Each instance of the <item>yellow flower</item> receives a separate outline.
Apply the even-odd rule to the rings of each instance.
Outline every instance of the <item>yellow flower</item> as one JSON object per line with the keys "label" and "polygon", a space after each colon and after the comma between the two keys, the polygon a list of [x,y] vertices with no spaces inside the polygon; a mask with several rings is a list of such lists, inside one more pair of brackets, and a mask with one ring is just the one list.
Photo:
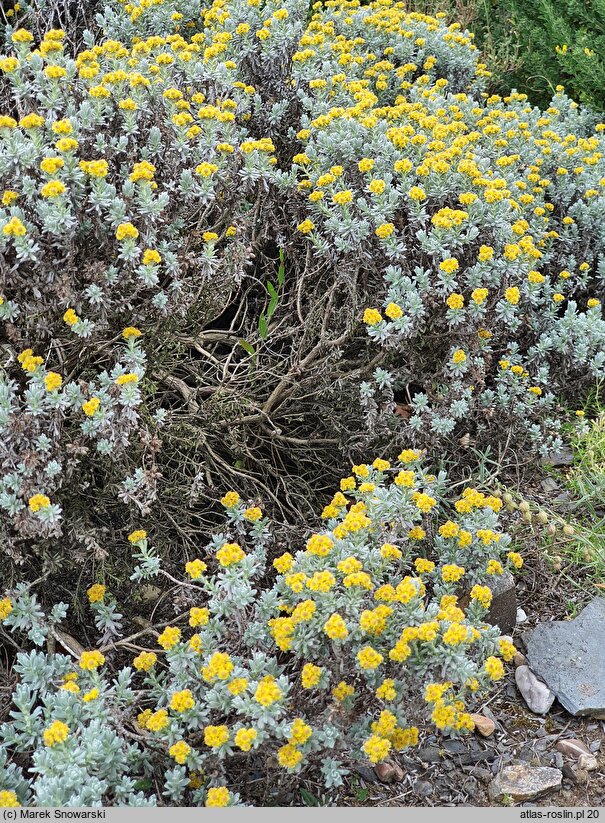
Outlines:
{"label": "yellow flower", "polygon": [[139,231],[133,224],[129,222],[119,224],[116,230],[116,237],[119,242],[126,239],[137,239],[139,236]]}
{"label": "yellow flower", "polygon": [[417,186],[413,186],[408,192],[408,196],[412,199],[416,201],[420,201],[426,199],[426,194],[423,188]]}
{"label": "yellow flower", "polygon": [[321,667],[316,666],[311,663],[306,663],[302,670],[302,675],[301,679],[303,688],[309,689],[317,685],[321,679],[322,671]]}
{"label": "yellow flower", "polygon": [[36,513],[42,509],[50,507],[50,499],[46,495],[40,494],[36,494],[29,498],[28,504],[29,508],[32,513]]}
{"label": "yellow flower", "polygon": [[117,376],[115,383],[120,386],[137,383],[139,379],[135,373],[128,373]]}
{"label": "yellow flower", "polygon": [[342,617],[337,613],[333,613],[323,626],[323,630],[328,636],[331,639],[343,640],[347,638],[348,634],[348,630]]}
{"label": "yellow flower", "polygon": [[517,305],[520,300],[520,290],[516,287],[510,287],[505,290],[505,299],[509,304],[513,305]]}
{"label": "yellow flower", "polygon": [[282,746],[277,752],[277,758],[280,765],[291,770],[299,764],[302,759],[302,753],[293,745],[289,743],[289,744]]}
{"label": "yellow flower", "polygon": [[21,806],[17,798],[16,793],[12,790],[0,790],[0,808],[16,808]]}
{"label": "yellow flower", "polygon": [[191,607],[189,614],[189,626],[194,627],[203,626],[208,624],[210,617],[210,611],[206,608]]}
{"label": "yellow flower", "polygon": [[180,628],[168,626],[163,631],[158,637],[156,642],[166,650],[173,648],[180,640],[181,636]]}
{"label": "yellow flower", "polygon": [[184,765],[191,751],[191,747],[186,742],[181,740],[174,744],[169,749],[169,753],[179,765]]}
{"label": "yellow flower", "polygon": [[208,789],[204,807],[224,807],[228,806],[230,799],[230,793],[228,789],[224,787],[213,787]]}
{"label": "yellow flower", "polygon": [[358,168],[360,172],[364,173],[368,172],[372,170],[375,164],[373,159],[368,158],[364,158],[358,162]]}
{"label": "yellow flower", "polygon": [[206,745],[212,748],[219,748],[229,741],[229,731],[227,725],[221,725],[217,726],[209,725],[204,729],[204,741]]}
{"label": "yellow flower", "polygon": [[97,699],[100,693],[96,687],[84,693],[82,697],[83,702],[87,703]]}
{"label": "yellow flower", "polygon": [[231,508],[236,507],[240,500],[240,497],[238,493],[234,491],[229,491],[222,497],[220,501],[222,505],[226,508]]}
{"label": "yellow flower", "polygon": [[310,219],[306,219],[297,225],[297,230],[303,234],[309,234],[315,227],[314,223]]}
{"label": "yellow flower", "polygon": [[501,660],[493,656],[489,656],[484,664],[484,668],[490,679],[490,680],[495,681],[502,679],[504,675],[504,667]]}
{"label": "yellow flower", "polygon": [[70,137],[62,137],[55,143],[55,147],[58,151],[66,153],[71,151],[75,151],[79,147],[78,141]]}
{"label": "yellow flower", "polygon": [[235,745],[243,751],[247,752],[251,750],[252,746],[258,735],[257,730],[251,727],[249,728],[242,728],[237,731],[234,738]]}
{"label": "yellow flower", "polygon": [[449,295],[446,301],[447,304],[450,309],[462,309],[464,306],[464,299],[463,295],[457,293],[453,293]]}
{"label": "yellow flower", "polygon": [[3,206],[9,206],[18,199],[19,195],[16,191],[10,190],[5,190],[2,195],[1,202]]}
{"label": "yellow flower", "polygon": [[122,337],[127,340],[132,338],[136,338],[140,337],[142,333],[138,328],[134,327],[125,327],[122,332]]}
{"label": "yellow flower", "polygon": [[486,586],[474,585],[471,590],[470,596],[472,600],[476,600],[485,608],[489,608],[492,600],[492,592],[490,588]]}
{"label": "yellow flower", "polygon": [[56,390],[61,387],[62,383],[62,379],[61,375],[55,372],[50,371],[45,375],[44,380],[46,390],[50,392]]}
{"label": "yellow flower", "polygon": [[382,663],[384,659],[383,655],[378,652],[370,646],[366,646],[357,653],[356,658],[361,668],[365,670],[371,670],[377,668]]}
{"label": "yellow flower", "polygon": [[251,522],[257,522],[262,519],[263,514],[261,509],[258,507],[250,507],[244,511],[244,518]]}
{"label": "yellow flower", "polygon": [[104,655],[99,650],[94,650],[90,651],[83,651],[80,656],[79,665],[82,670],[94,671],[105,663]]}
{"label": "yellow flower", "polygon": [[87,591],[88,600],[91,604],[94,603],[102,602],[106,593],[106,586],[99,584],[93,584]]}
{"label": "yellow flower", "polygon": [[440,270],[448,274],[451,274],[459,270],[459,264],[457,258],[450,257],[441,262],[439,266]]}
{"label": "yellow flower", "polygon": [[382,321],[382,317],[380,313],[375,309],[369,308],[364,311],[363,322],[370,326],[374,326]]}
{"label": "yellow flower", "polygon": [[3,227],[3,232],[6,236],[23,237],[27,232],[26,227],[18,217],[12,217]]}
{"label": "yellow flower", "polygon": [[353,194],[351,190],[345,190],[336,193],[333,195],[332,200],[336,205],[344,206],[350,204],[353,198]]}
{"label": "yellow flower", "polygon": [[145,723],[145,727],[151,731],[162,731],[168,725],[169,721],[168,714],[166,709],[160,709],[146,717]]}
{"label": "yellow flower", "polygon": [[170,703],[170,708],[175,711],[181,713],[191,709],[195,706],[195,701],[190,689],[184,689],[184,690],[176,692],[172,695]]}
{"label": "yellow flower", "polygon": [[228,567],[237,563],[238,563],[246,557],[245,553],[238,544],[232,543],[225,543],[221,549],[216,552],[215,557],[223,567]]}
{"label": "yellow flower", "polygon": [[54,174],[60,169],[64,166],[64,162],[63,158],[57,157],[45,157],[40,163],[40,169],[44,172],[48,174]]}
{"label": "yellow flower", "polygon": [[362,747],[363,750],[368,757],[370,762],[375,764],[385,759],[388,755],[391,749],[391,742],[387,739],[373,734],[368,740],[366,740]]}
{"label": "yellow flower", "polygon": [[442,567],[441,571],[441,575],[444,582],[456,582],[461,579],[465,572],[465,568],[452,564],[447,564]]}
{"label": "yellow flower", "polygon": [[383,223],[376,228],[375,233],[379,238],[384,239],[389,237],[395,232],[395,227],[393,223]]}
{"label": "yellow flower", "polygon": [[208,162],[202,162],[196,167],[195,171],[198,175],[202,177],[207,178],[211,176],[218,170],[218,166],[216,164]]}
{"label": "yellow flower", "polygon": [[140,161],[142,162],[135,163],[132,171],[129,176],[130,181],[135,182],[141,181],[148,182],[153,180],[156,169],[155,166],[147,161]]}
{"label": "yellow flower", "polygon": [[144,651],[134,658],[133,663],[134,666],[137,671],[144,671],[146,672],[150,671],[157,661],[156,653]]}
{"label": "yellow flower", "polygon": [[522,556],[516,552],[512,551],[507,554],[508,559],[515,568],[520,569],[524,563]]}
{"label": "yellow flower", "polygon": [[41,189],[41,196],[44,198],[52,198],[57,197],[65,193],[66,189],[65,185],[61,181],[57,180],[49,180]]}
{"label": "yellow flower", "polygon": [[87,401],[82,404],[82,409],[87,417],[94,416],[100,405],[100,401],[99,398],[94,397]]}
{"label": "yellow flower", "polygon": [[72,326],[79,322],[79,318],[76,313],[73,309],[69,309],[64,313],[63,318],[64,322],[71,327]]}
{"label": "yellow flower", "polygon": [[219,652],[215,652],[210,658],[207,666],[202,669],[202,676],[207,682],[211,682],[217,679],[222,680],[227,680],[230,676],[234,668],[234,666],[228,654]]}
{"label": "yellow flower", "polygon": [[69,734],[69,727],[64,722],[56,720],[44,731],[43,736],[44,744],[48,747],[52,747],[58,744],[64,743]]}
{"label": "yellow flower", "polygon": [[452,356],[452,362],[457,365],[466,362],[467,357],[465,353],[462,349],[457,349]]}
{"label": "yellow flower", "polygon": [[201,578],[203,574],[207,569],[207,564],[197,558],[187,562],[185,566],[185,571],[190,577],[192,579],[196,580]]}
{"label": "yellow flower", "polygon": [[17,43],[30,43],[34,41],[34,36],[28,31],[22,28],[20,28],[11,35],[12,42]]}
{"label": "yellow flower", "polygon": [[504,572],[501,563],[498,561],[493,559],[488,561],[487,568],[487,573],[491,575],[500,575]]}
{"label": "yellow flower", "polygon": [[0,621],[5,620],[10,614],[13,610],[13,605],[11,600],[7,597],[0,599]]}
{"label": "yellow flower", "polygon": [[266,675],[259,683],[254,694],[254,699],[260,704],[266,707],[278,701],[282,696],[282,692],[272,675]]}
{"label": "yellow flower", "polygon": [[157,264],[161,263],[161,256],[157,250],[147,248],[144,252],[142,260],[143,265],[150,265]]}

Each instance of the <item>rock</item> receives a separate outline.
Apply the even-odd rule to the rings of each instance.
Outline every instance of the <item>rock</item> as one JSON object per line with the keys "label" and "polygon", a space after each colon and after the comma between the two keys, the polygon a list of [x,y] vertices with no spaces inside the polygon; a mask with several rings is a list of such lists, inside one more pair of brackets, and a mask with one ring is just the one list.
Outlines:
{"label": "rock", "polygon": [[515,667],[524,666],[522,665],[527,665],[527,658],[520,652],[516,652],[513,660]]}
{"label": "rock", "polygon": [[425,763],[433,763],[440,762],[442,758],[440,748],[437,746],[425,746],[418,749],[416,753],[420,760]]}
{"label": "rock", "polygon": [[427,798],[433,794],[433,787],[430,782],[421,780],[417,780],[413,788],[413,792],[419,797]]}
{"label": "rock", "polygon": [[544,492],[548,494],[551,494],[559,490],[557,483],[555,482],[553,478],[547,477],[541,481],[541,486]]}
{"label": "rock", "polygon": [[461,791],[473,797],[475,796],[478,788],[478,781],[471,776],[467,776],[462,782],[460,787]]}
{"label": "rock", "polygon": [[461,740],[449,739],[444,741],[443,745],[443,749],[450,755],[462,755],[468,753],[468,747],[466,743]]}
{"label": "rock", "polygon": [[380,782],[385,783],[390,783],[401,782],[404,777],[404,773],[400,766],[392,762],[386,761],[378,764],[374,767],[374,771]]}
{"label": "rock", "polygon": [[580,784],[588,784],[590,777],[588,771],[579,768],[577,764],[576,766],[572,766],[572,770],[575,776],[576,782]]}
{"label": "rock", "polygon": [[605,599],[598,597],[589,603],[574,620],[556,621],[541,623],[524,637],[529,665],[536,674],[543,679],[569,713],[575,716],[587,715],[605,720],[605,644],[603,640],[605,633]]}
{"label": "rock", "polygon": [[591,753],[587,754],[581,754],[578,760],[578,768],[587,772],[594,771],[596,770],[598,766],[596,757]]}
{"label": "rock", "polygon": [[590,752],[593,753],[599,752],[601,747],[601,740],[594,740],[596,741],[592,741],[589,745]]}
{"label": "rock", "polygon": [[486,619],[490,624],[498,626],[503,634],[508,634],[512,631],[516,623],[517,602],[514,577],[509,572],[505,572],[493,581],[490,581],[490,587],[492,590],[492,600],[488,614]]}
{"label": "rock", "polygon": [[580,740],[573,738],[569,738],[567,739],[563,739],[558,741],[555,747],[557,751],[577,759],[583,754],[591,754],[589,748]]}
{"label": "rock", "polygon": [[525,611],[521,608],[517,608],[516,613],[516,623],[519,624],[527,621],[527,615]]}
{"label": "rock", "polygon": [[495,729],[495,724],[493,720],[481,714],[471,714],[471,718],[473,719],[477,731],[484,737],[488,737],[494,733]]}
{"label": "rock", "polygon": [[562,780],[562,772],[558,769],[547,767],[534,767],[525,765],[505,766],[489,786],[489,794],[491,801],[500,802],[505,796],[509,796],[516,802],[531,800],[538,797],[551,790],[560,788]]}
{"label": "rock", "polygon": [[527,665],[522,665],[517,668],[515,672],[515,678],[517,686],[530,710],[536,714],[546,714],[549,710],[554,702],[555,696],[545,683],[541,682],[534,674]]}
{"label": "rock", "polygon": [[491,770],[477,766],[473,766],[471,774],[479,780],[484,783],[488,783],[492,778],[492,774]]}
{"label": "rock", "polygon": [[356,773],[367,783],[377,783],[377,777],[373,769],[364,765],[360,765],[355,768]]}
{"label": "rock", "polygon": [[565,764],[562,768],[563,777],[573,783],[577,782],[576,776],[574,770],[569,765]]}
{"label": "rock", "polygon": [[573,453],[571,449],[564,447],[560,450],[552,453],[541,459],[541,465],[561,466],[572,465],[574,458]]}

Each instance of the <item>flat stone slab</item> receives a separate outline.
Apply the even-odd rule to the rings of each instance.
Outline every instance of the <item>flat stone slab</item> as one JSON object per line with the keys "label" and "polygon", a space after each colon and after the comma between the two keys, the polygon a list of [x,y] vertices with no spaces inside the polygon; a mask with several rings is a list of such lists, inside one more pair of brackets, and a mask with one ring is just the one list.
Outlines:
{"label": "flat stone slab", "polygon": [[548,767],[533,767],[526,765],[506,766],[495,778],[489,786],[489,795],[492,801],[500,801],[507,796],[516,802],[532,800],[551,790],[560,788],[562,780],[562,773],[559,769]]}
{"label": "flat stone slab", "polygon": [[574,716],[590,716],[605,720],[605,598],[597,597],[587,605],[576,619],[569,621],[556,621],[538,624],[535,629],[524,636],[529,664],[534,673],[544,680],[564,707]]}
{"label": "flat stone slab", "polygon": [[517,604],[515,582],[511,572],[506,572],[490,581],[489,585],[492,591],[492,600],[486,620],[493,625],[497,625],[504,634],[510,633],[516,624]]}

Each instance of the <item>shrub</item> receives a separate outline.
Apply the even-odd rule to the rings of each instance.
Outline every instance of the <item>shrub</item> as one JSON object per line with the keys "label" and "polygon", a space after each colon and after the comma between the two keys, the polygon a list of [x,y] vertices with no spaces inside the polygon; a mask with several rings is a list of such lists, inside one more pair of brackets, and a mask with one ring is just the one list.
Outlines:
{"label": "shrub", "polygon": [[[282,552],[268,568],[269,525],[260,507],[246,507],[234,491],[223,497],[228,524],[185,569],[187,580],[175,580],[175,616],[169,621],[118,640],[120,620],[112,594],[99,582],[88,588],[88,599],[98,630],[106,635],[97,648],[82,651],[77,659],[35,651],[18,653],[14,669],[20,679],[13,695],[12,719],[2,727],[3,788],[21,804],[54,806],[115,804],[236,805],[246,790],[246,769],[268,760],[293,776],[305,769],[320,770],[327,788],[339,786],[351,765],[363,759],[375,763],[418,742],[418,722],[430,721],[444,733],[457,736],[474,728],[466,709],[504,675],[502,660],[511,660],[515,647],[484,621],[492,595],[488,584],[507,567],[518,568],[522,561],[499,526],[500,499],[468,487],[456,499],[444,473],[434,476],[421,466],[419,452],[404,450],[399,471],[382,459],[354,466],[322,513],[322,526],[308,538],[305,549]],[[45,618],[31,589],[21,584],[0,602],[4,626],[39,646],[57,634],[67,609],[61,602]],[[129,534],[140,561],[132,576],[135,582],[166,576],[144,530]],[[126,648],[138,651],[130,665],[121,665]],[[466,593],[470,601],[465,614],[457,599]],[[148,649],[144,638],[154,633],[157,641]],[[155,781],[162,797],[150,791]]]}
{"label": "shrub", "polygon": [[[522,93],[479,100],[483,70],[466,36],[418,16],[413,28],[404,13],[369,6],[351,12],[349,19],[320,24],[334,26],[334,36],[346,31],[352,45],[359,31],[378,30],[373,48],[389,57],[368,70],[353,49],[340,76],[328,42],[293,72],[309,81],[309,92],[302,91],[304,152],[294,157],[301,189],[309,200],[298,228],[319,255],[338,268],[368,272],[382,298],[367,307],[364,317],[370,339],[385,350],[372,380],[362,383],[361,395],[372,427],[382,420],[395,431],[394,399],[404,406],[399,425],[415,445],[434,448],[437,442],[457,449],[458,441],[472,436],[483,450],[510,432],[518,451],[547,453],[560,444],[561,413],[558,398],[603,376],[605,331],[602,315],[604,238],[600,220],[603,197],[603,126],[559,91],[545,113],[531,107]],[[426,27],[434,39],[417,37]]]}

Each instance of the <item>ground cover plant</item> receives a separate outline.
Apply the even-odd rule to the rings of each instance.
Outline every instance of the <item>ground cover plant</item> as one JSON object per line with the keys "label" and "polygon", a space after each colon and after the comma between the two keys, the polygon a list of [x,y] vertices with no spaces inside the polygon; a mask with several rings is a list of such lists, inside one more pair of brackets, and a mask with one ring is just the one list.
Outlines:
{"label": "ground cover plant", "polygon": [[[524,562],[512,543],[519,511],[511,505],[502,522],[495,475],[480,484],[464,481],[478,459],[527,465],[561,447],[564,424],[584,425],[572,406],[604,375],[604,123],[559,89],[545,110],[532,105],[524,94],[488,95],[489,72],[470,34],[444,16],[410,12],[395,2],[245,0],[104,3],[85,20],[37,0],[6,15],[0,70],[0,465],[0,560],[6,590],[0,602],[1,631],[17,681],[3,729],[1,801],[8,805],[183,804],[218,806],[251,802],[244,788],[251,767],[266,771],[268,785],[309,771],[335,790],[358,762],[376,763],[417,744],[423,722],[454,738],[473,730],[469,710],[502,675],[515,647],[485,620],[495,579]],[[54,28],[39,28],[45,8]],[[400,452],[397,470],[386,458]]]}

